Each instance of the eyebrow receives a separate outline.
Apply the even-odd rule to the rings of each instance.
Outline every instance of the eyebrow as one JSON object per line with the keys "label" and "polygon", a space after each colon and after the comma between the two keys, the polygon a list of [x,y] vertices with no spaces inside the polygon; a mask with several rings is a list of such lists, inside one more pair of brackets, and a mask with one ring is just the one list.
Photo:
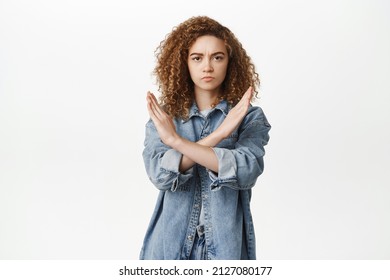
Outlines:
{"label": "eyebrow", "polygon": [[[219,55],[223,54],[221,55],[227,55],[223,52],[221,51],[219,51],[211,54],[213,55],[212,56]],[[204,56],[204,55],[203,53],[199,53],[193,52],[195,53],[191,53],[190,56],[196,55],[199,56]]]}

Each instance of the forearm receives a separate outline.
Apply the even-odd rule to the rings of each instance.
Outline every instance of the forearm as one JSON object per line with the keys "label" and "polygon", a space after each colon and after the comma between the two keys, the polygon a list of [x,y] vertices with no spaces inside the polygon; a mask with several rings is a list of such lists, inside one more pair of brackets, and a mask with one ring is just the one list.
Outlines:
{"label": "forearm", "polygon": [[218,171],[218,161],[216,156],[214,152],[211,148],[218,144],[223,138],[217,133],[212,133],[207,137],[202,139],[195,143],[190,141],[183,138],[178,138],[172,146],[172,148],[178,151],[183,155],[180,164],[179,168],[180,172],[184,172],[190,168],[196,163],[197,163],[217,173]]}
{"label": "forearm", "polygon": [[[222,133],[218,129],[206,137],[196,142],[197,144],[202,145],[206,147],[214,147],[220,142],[224,139],[224,137]],[[183,154],[180,164],[179,168],[180,172],[184,172],[186,171],[193,166],[196,162],[189,157],[187,155]]]}

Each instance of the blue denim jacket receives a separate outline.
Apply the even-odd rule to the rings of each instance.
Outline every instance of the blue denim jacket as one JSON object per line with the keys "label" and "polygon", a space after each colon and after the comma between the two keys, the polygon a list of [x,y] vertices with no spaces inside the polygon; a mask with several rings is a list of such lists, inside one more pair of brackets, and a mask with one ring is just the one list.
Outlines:
{"label": "blue denim jacket", "polygon": [[[184,173],[178,172],[182,154],[162,143],[151,119],[146,125],[145,147],[143,153],[143,157],[147,173],[152,183],[160,190],[157,201],[144,241],[140,255],[140,259],[188,259],[192,248],[200,213],[200,208],[204,207],[204,228],[208,259],[256,259],[255,233],[250,209],[251,191],[263,169],[264,146],[268,143],[269,137],[268,133],[271,127],[260,107],[251,106],[246,116],[239,127],[229,137],[224,139],[213,149],[218,159],[219,170],[217,174],[197,164]],[[195,103],[191,108],[188,120],[174,119],[178,134],[191,141],[195,142],[205,137],[214,131],[224,120],[230,108],[226,101],[222,101],[206,117],[202,117]]]}

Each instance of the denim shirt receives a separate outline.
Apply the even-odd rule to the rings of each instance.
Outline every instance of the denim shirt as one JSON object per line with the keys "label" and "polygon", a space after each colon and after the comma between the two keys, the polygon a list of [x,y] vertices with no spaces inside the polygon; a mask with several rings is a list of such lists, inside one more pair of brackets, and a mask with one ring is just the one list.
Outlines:
{"label": "denim shirt", "polygon": [[[179,169],[182,154],[166,145],[161,140],[153,123],[150,119],[146,125],[146,132],[143,155],[146,171],[150,180],[159,191],[155,208],[148,228],[146,233],[140,255],[140,259],[178,259],[185,260],[189,258],[195,238],[196,230],[199,222],[200,208],[204,209],[204,231],[207,249],[207,259],[256,259],[256,249],[254,228],[250,209],[251,189],[255,184],[258,177],[263,171],[264,166],[263,157],[265,153],[264,146],[268,143],[269,137],[268,133],[271,127],[260,107],[251,106],[241,124],[229,137],[224,139],[217,145],[213,149],[218,160],[218,174],[200,165],[196,164],[182,174]],[[182,137],[194,142],[206,137],[216,129],[224,120],[230,109],[226,101],[222,101],[206,117],[202,116],[195,103],[190,109],[188,120],[174,119],[177,133]]]}

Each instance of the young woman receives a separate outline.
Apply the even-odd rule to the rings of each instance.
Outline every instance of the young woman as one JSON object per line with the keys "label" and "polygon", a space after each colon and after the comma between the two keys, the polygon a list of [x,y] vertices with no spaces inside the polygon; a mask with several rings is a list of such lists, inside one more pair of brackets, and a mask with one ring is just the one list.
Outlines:
{"label": "young woman", "polygon": [[145,147],[143,156],[147,173],[152,183],[160,190],[156,206],[147,231],[140,255],[140,259],[256,259],[255,234],[250,210],[251,190],[263,169],[264,146],[268,143],[270,126],[261,108],[250,105],[259,84],[259,79],[253,64],[240,43],[231,31],[214,20],[207,17],[193,17],[178,25],[161,43],[157,50],[157,64],[154,72],[161,92],[160,104],[152,93],[147,93],[147,108],[151,119],[146,125]]}

